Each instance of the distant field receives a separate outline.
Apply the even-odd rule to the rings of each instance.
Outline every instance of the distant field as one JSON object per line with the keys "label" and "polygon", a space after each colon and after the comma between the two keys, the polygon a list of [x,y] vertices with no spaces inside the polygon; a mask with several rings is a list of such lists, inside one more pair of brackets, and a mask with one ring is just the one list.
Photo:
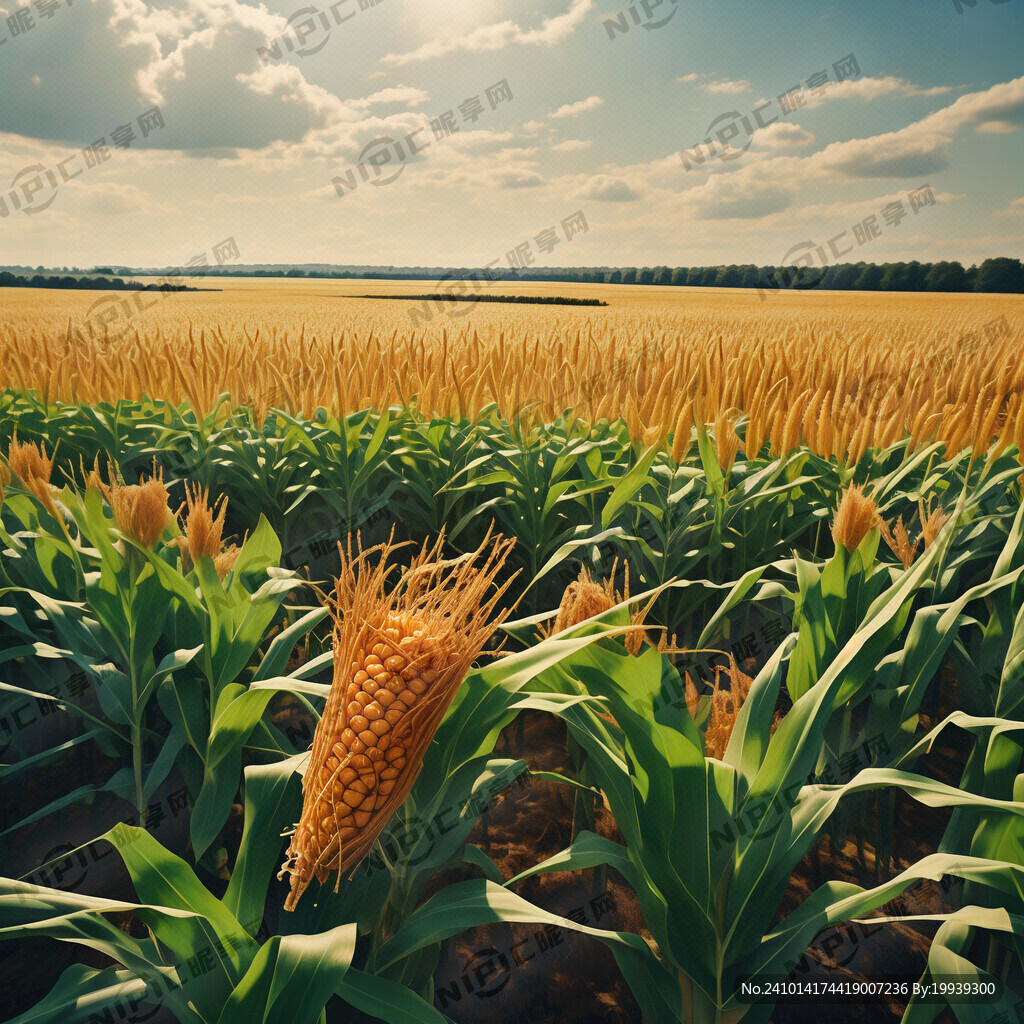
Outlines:
{"label": "distant field", "polygon": [[357,298],[366,299],[408,301],[433,303],[438,307],[436,311],[446,315],[455,315],[445,308],[450,303],[460,303],[475,304],[481,302],[488,303],[578,306],[599,307],[609,305],[606,301],[595,298],[576,298],[560,296],[501,295],[471,290],[466,292],[454,291],[418,294],[361,295]]}
{"label": "distant field", "polygon": [[[516,294],[606,300],[609,308],[471,303],[444,306],[362,299],[367,281],[225,279],[220,294],[113,294],[9,289],[0,328],[0,387],[35,390],[60,400],[108,401],[148,394],[207,408],[224,392],[262,412],[274,405],[310,415],[321,405],[334,412],[415,402],[425,412],[472,418],[495,401],[506,414],[553,419],[568,408],[587,420],[624,418],[636,438],[667,438],[696,415],[729,423],[750,414],[753,433],[786,445],[799,438],[826,454],[907,437],[973,445],[977,434],[1017,421],[1024,370],[1018,355],[1024,340],[1024,296],[825,292],[783,292],[762,297],[754,290],[546,284],[517,287]],[[436,293],[438,282],[374,281],[375,293],[399,295]]]}

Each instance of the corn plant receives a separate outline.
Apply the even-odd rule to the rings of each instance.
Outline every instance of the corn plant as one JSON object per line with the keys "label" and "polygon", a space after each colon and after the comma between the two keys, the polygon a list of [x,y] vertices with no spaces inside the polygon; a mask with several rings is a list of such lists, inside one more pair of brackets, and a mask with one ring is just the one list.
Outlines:
{"label": "corn plant", "polygon": [[[465,321],[456,329],[436,323],[419,331],[381,331],[377,305],[358,306],[358,318],[339,328],[337,296],[303,309],[302,323],[281,324],[275,314],[256,320],[248,303],[222,303],[220,296],[197,296],[217,330],[193,330],[168,309],[153,312],[129,343],[108,344],[54,310],[46,291],[35,311],[4,326],[0,339],[1,386],[36,392],[49,406],[61,402],[109,403],[147,398],[179,404],[186,396],[202,418],[224,392],[261,412],[286,405],[288,413],[342,415],[356,409],[416,405],[423,414],[475,419],[494,403],[514,421],[527,403],[536,402],[538,415],[550,421],[567,409],[593,423],[622,421],[631,438],[648,445],[687,430],[694,407],[710,422],[747,420],[746,439],[752,448],[770,439],[774,451],[788,453],[803,444],[822,458],[858,464],[912,435],[915,443],[941,442],[952,452],[985,450],[996,437],[1004,448],[1024,448],[1019,402],[1024,380],[1019,363],[1020,331],[1017,304],[1002,298],[1006,329],[982,347],[950,345],[950,338],[977,329],[973,304],[962,307],[959,325],[936,315],[933,297],[920,297],[917,315],[889,317],[874,310],[852,316],[845,306],[794,319],[786,309],[750,322],[742,295],[736,307],[722,297],[682,325],[674,312],[639,316],[633,307],[609,311],[583,328],[571,320],[539,328],[513,314],[485,324]],[[939,371],[936,353],[950,356]]]}
{"label": "corn plant", "polygon": [[[181,545],[161,542],[158,536],[174,528],[159,486],[149,491],[155,502],[143,511],[153,520],[150,535],[120,528],[98,487],[80,493],[65,487],[50,511],[29,493],[9,494],[8,510],[28,529],[2,534],[9,553],[4,563],[14,604],[0,614],[22,643],[4,652],[3,660],[25,656],[63,659],[76,665],[91,683],[100,703],[96,712],[69,700],[65,709],[92,724],[110,749],[129,763],[104,785],[132,800],[141,815],[149,798],[175,764],[181,770],[201,809],[192,819],[192,839],[197,858],[202,855],[226,819],[241,778],[242,749],[270,701],[270,693],[249,694],[249,681],[279,676],[293,647],[326,613],[318,609],[296,618],[270,643],[254,668],[249,667],[272,625],[281,619],[284,597],[296,587],[294,574],[278,569],[281,548],[265,520],[219,570],[211,550],[186,568]],[[315,660],[298,671],[300,675],[317,671],[323,663]],[[5,691],[38,695],[4,683]],[[146,490],[125,496],[140,501]],[[63,530],[52,526],[59,517]]]}
{"label": "corn plant", "polygon": [[481,448],[479,437],[480,427],[441,418],[427,419],[413,410],[402,430],[402,453],[395,459],[404,483],[397,497],[402,521],[412,536],[436,535],[448,527],[449,541],[453,541],[451,527],[463,520],[470,509],[500,493],[497,488],[454,491],[446,488],[451,481],[461,476],[473,481],[473,473],[482,474],[488,459],[488,451]]}
{"label": "corn plant", "polygon": [[450,535],[458,536],[473,520],[479,529],[493,516],[506,533],[517,538],[516,558],[530,580],[534,579],[553,553],[575,533],[583,520],[581,501],[590,495],[611,490],[613,481],[597,477],[586,469],[589,457],[600,463],[602,451],[614,443],[611,438],[601,441],[566,435],[556,438],[532,439],[527,447],[509,446],[504,438],[483,432],[480,439],[488,450],[486,471],[468,478],[471,467],[464,468],[441,490],[463,494],[483,488],[498,490],[496,496],[471,508],[453,528]]}
{"label": "corn plant", "polygon": [[[521,711],[548,705],[557,697],[530,692],[531,681],[595,640],[591,635],[549,641],[468,674],[425,753],[420,772],[409,794],[368,855],[334,893],[328,884],[290,913],[279,912],[285,893],[269,884],[283,856],[282,823],[295,820],[302,801],[299,785],[309,754],[245,769],[245,830],[226,891],[220,901],[209,893],[186,863],[165,850],[145,831],[120,824],[105,835],[126,862],[140,903],[127,903],[71,894],[11,880],[0,880],[0,940],[40,934],[102,950],[119,966],[98,970],[73,965],[41,1003],[11,1024],[85,1020],[97,1012],[157,1004],[166,1006],[179,1021],[245,1022],[255,1013],[263,1020],[318,1020],[327,1000],[337,997],[358,1013],[400,1024],[439,1024],[448,1019],[432,1008],[432,977],[441,942],[476,924],[491,921],[528,921],[577,929],[607,942],[639,986],[647,970],[638,936],[588,928],[534,907],[502,886],[496,868],[481,850],[466,842],[485,807],[526,768],[524,762],[492,756],[499,734]],[[466,863],[476,865],[487,877],[450,886],[419,907],[424,887],[437,872]],[[116,928],[104,914],[129,912],[147,931],[145,939]],[[287,686],[319,703],[328,696],[329,686],[291,679]],[[287,684],[282,679],[254,682],[253,691],[270,694]],[[254,940],[262,924],[274,934],[261,946]]]}
{"label": "corn plant", "polygon": [[[1003,860],[935,853],[872,890],[830,881],[776,926],[771,925],[794,867],[811,847],[842,798],[860,791],[894,788],[927,805],[982,808],[1002,817],[1024,815],[1022,805],[945,785],[893,768],[866,768],[844,784],[809,783],[827,727],[836,709],[871,686],[875,667],[902,632],[910,605],[952,537],[948,527],[944,540],[873,601],[855,632],[771,733],[772,717],[781,681],[783,659],[800,642],[792,636],[754,680],[721,759],[705,756],[704,739],[678,695],[678,681],[661,655],[651,649],[635,660],[619,647],[593,646],[544,676],[546,686],[576,703],[552,702],[549,710],[561,716],[588,756],[588,763],[627,843],[624,848],[592,835],[583,835],[569,849],[507,883],[510,887],[537,871],[581,869],[603,863],[617,868],[633,885],[659,950],[658,984],[645,992],[633,991],[650,1020],[684,1021],[766,1020],[772,1007],[742,1005],[736,998],[737,983],[744,975],[786,974],[818,931],[832,924],[871,912],[920,878],[953,874],[1001,889],[1018,884],[1023,872]],[[945,642],[951,642],[958,616],[950,616]],[[929,659],[932,651],[920,650],[916,660]],[[971,907],[959,920],[982,913]]]}
{"label": "corn plant", "polygon": [[[924,751],[950,725],[964,731],[974,739],[961,784],[992,798],[1024,802],[1024,714],[1024,509],[1018,509],[1004,546],[995,563],[990,581],[970,596],[983,600],[988,619],[966,619],[970,636],[963,646],[959,667],[965,701],[976,709],[973,715],[958,710],[937,725],[904,755],[907,761]],[[1005,886],[997,898],[971,881],[963,889],[962,900],[983,905],[988,911],[986,919],[943,922],[931,945],[926,975],[959,974],[966,979],[1002,982],[1024,992],[1024,942],[1024,885]],[[955,810],[939,848],[972,857],[1006,860],[1024,869],[1024,826],[1016,819],[987,813],[982,809],[963,808]],[[906,1024],[928,1024],[942,1007],[914,1000],[905,1015]],[[954,1002],[949,1008],[962,1020],[969,1019],[969,1009]],[[991,1007],[992,1013],[1010,1010],[1011,987],[999,1006]]]}
{"label": "corn plant", "polygon": [[[57,891],[7,880],[0,880],[0,940],[39,934],[88,946],[104,953],[118,965],[96,970],[76,964],[65,971],[49,994],[18,1021],[84,1021],[104,1010],[124,1013],[145,1004],[164,1005],[183,1024],[288,1019],[313,1023],[322,1019],[323,1006],[344,981],[355,949],[355,924],[349,924],[315,935],[274,937],[261,946],[254,940],[262,919],[242,920],[232,910],[238,899],[232,890],[219,902],[202,884],[188,865],[159,845],[145,830],[119,825],[102,837],[112,843],[127,865],[140,903],[122,902]],[[109,913],[128,913],[147,930],[139,939],[105,919]]]}

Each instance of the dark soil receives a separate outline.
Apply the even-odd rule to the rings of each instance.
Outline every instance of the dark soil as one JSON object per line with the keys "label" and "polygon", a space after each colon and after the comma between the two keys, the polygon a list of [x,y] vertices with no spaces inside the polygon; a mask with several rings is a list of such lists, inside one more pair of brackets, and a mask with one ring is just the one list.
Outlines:
{"label": "dark soil", "polygon": [[[608,949],[595,938],[563,930],[553,939],[538,926],[494,925],[469,931],[451,943],[435,974],[436,1005],[458,1024],[554,1024],[602,1022],[642,1024],[642,1016]],[[859,850],[852,840],[838,846],[825,835],[794,872],[777,920],[794,910],[824,882],[835,878],[869,888],[901,871],[937,848],[950,814],[942,809],[927,808],[901,795],[894,808],[893,846],[889,863],[880,867],[868,842]],[[508,878],[565,848],[571,842],[572,798],[563,787],[530,778],[509,789],[469,838],[484,850]],[[803,980],[850,981],[899,975],[918,979],[925,966],[934,925],[912,924],[842,925],[818,935],[793,975]],[[614,870],[602,878],[596,870],[538,875],[516,888],[525,899],[562,916],[586,915],[581,921],[596,927],[635,932],[652,942],[631,890]],[[778,1005],[772,1019],[777,1024],[817,1024],[827,1011],[829,1024],[881,1024],[900,1021],[906,1005],[896,1000],[884,1003]],[[566,750],[564,728],[552,717],[527,712],[523,753],[515,748],[514,726],[504,735],[511,756],[523,756],[531,769],[573,773]],[[948,912],[958,891],[925,881],[871,916]],[[965,762],[963,750],[937,744],[922,770],[955,786]],[[595,830],[619,843],[623,842],[607,809],[598,808]],[[870,798],[863,808],[870,829],[878,827],[877,809]],[[436,879],[433,889],[474,874],[469,870]],[[945,687],[940,701],[950,707],[956,693]]]}
{"label": "dark soil", "polygon": [[[640,1011],[609,950],[598,940],[572,931],[538,925],[499,925],[471,929],[446,945],[434,976],[436,1006],[458,1024],[590,1024],[643,1024]],[[34,871],[31,881],[114,898],[133,899],[130,883],[118,857],[107,844],[81,853],[66,853],[126,816],[125,807],[113,797],[103,796],[92,807],[68,809],[25,828],[9,856],[11,877]],[[565,787],[526,776],[495,799],[469,838],[492,858],[506,879],[567,847],[572,840],[573,794]],[[878,865],[871,843],[837,842],[825,835],[795,870],[777,919],[791,912],[827,879],[841,879],[871,888],[937,848],[949,814],[900,796],[895,802],[890,859]],[[816,937],[794,975],[807,980],[839,980],[898,974],[918,977],[923,970],[934,925],[841,925]],[[541,908],[595,927],[633,932],[651,941],[632,891],[615,871],[592,870],[539,875],[516,887],[518,893]],[[66,967],[78,961],[99,967],[109,963],[100,953],[46,939],[0,944],[0,982],[5,1020],[28,1008],[43,997]],[[573,775],[563,724],[549,715],[526,713],[523,749],[518,749],[515,723],[500,740],[497,753],[526,759],[529,768]],[[828,1015],[829,1024],[881,1024],[898,1021],[905,1007],[896,1003],[776,1007],[774,1024],[811,1024]],[[881,911],[893,915],[948,911],[958,893],[926,881]],[[963,767],[964,749],[938,744],[919,769],[956,786]],[[297,702],[283,698],[273,719],[301,749],[308,744]],[[176,820],[169,812],[156,837],[180,854],[187,849],[187,814]],[[869,837],[878,827],[878,807],[868,797],[849,821]],[[434,878],[422,898],[461,878],[480,877],[479,869],[468,867]],[[623,842],[609,811],[598,806],[593,828],[608,839]],[[221,841],[232,862],[240,834],[241,807],[236,809]],[[921,728],[956,705],[955,689],[945,685]],[[40,772],[28,785],[54,792],[68,789],[66,774],[61,782]],[[51,861],[50,876],[37,878],[38,865]],[[81,785],[98,766],[81,764]]]}

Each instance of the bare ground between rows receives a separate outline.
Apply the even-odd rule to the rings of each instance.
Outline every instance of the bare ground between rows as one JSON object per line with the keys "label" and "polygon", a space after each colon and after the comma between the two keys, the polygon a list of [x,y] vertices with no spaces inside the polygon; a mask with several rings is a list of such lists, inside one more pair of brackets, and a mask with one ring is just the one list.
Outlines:
{"label": "bare ground between rows", "polygon": [[[454,940],[435,973],[436,1005],[458,1024],[597,1024],[642,1024],[643,1018],[609,950],[596,939],[564,930],[556,944],[537,926],[503,924],[471,929]],[[572,839],[572,796],[564,786],[529,778],[506,791],[469,839],[493,859],[505,877],[510,877],[567,847]],[[819,936],[805,954],[796,976],[809,980],[853,981],[874,976],[921,976],[935,926],[908,923],[870,926],[845,925]],[[516,888],[521,895],[550,912],[570,917],[583,907],[592,926],[634,932],[652,942],[633,892],[613,869],[604,877],[594,870],[538,875]],[[839,847],[826,835],[795,868],[777,920],[790,913],[826,880],[843,880],[869,888],[879,883],[872,846],[848,840]],[[893,858],[881,874],[886,880],[937,848],[949,817],[942,809],[926,808],[903,796],[896,798]],[[574,773],[566,751],[564,726],[550,716],[527,712],[523,752],[515,746],[514,725],[503,736],[510,756],[522,756],[531,769]],[[775,1024],[818,1024],[826,1008],[830,1024],[881,1024],[900,1021],[906,1004],[892,1000],[886,1003],[802,1005],[779,1004],[772,1018]],[[952,909],[940,887],[927,881],[913,890],[911,901],[887,909],[893,913],[929,913]],[[963,750],[937,745],[928,763],[937,777],[956,786],[963,766]],[[597,833],[621,843],[622,839],[608,810],[600,807],[596,819]],[[477,873],[473,868],[436,877],[430,891]],[[595,911],[590,901],[602,900]],[[868,823],[877,828],[876,815]]]}
{"label": "bare ground between rows", "polygon": [[[642,1016],[609,950],[597,940],[566,930],[552,932],[536,926],[503,924],[468,930],[449,944],[435,973],[436,1004],[457,1024],[567,1024],[641,1024]],[[573,795],[567,787],[528,777],[499,796],[469,838],[490,856],[506,879],[565,848],[572,840]],[[809,979],[854,980],[873,975],[921,975],[934,927],[892,924],[866,929],[850,925],[819,937],[806,952],[799,977]],[[578,918],[595,927],[634,932],[651,941],[634,894],[615,871],[588,870],[536,876],[516,888],[522,897],[555,914]],[[65,968],[78,961],[100,968],[111,963],[101,954],[50,939],[30,939],[0,945],[0,975],[5,1020],[29,1008],[45,995]],[[826,835],[804,858],[793,873],[777,921],[793,910],[822,883],[833,878],[871,887],[879,881],[870,843],[859,850],[851,839],[838,846]],[[530,712],[524,715],[523,748],[518,748],[515,723],[504,734],[495,753],[524,758],[530,768],[573,775],[564,726],[553,716]],[[886,879],[937,848],[949,814],[897,797],[892,861],[879,872]],[[881,1024],[900,1020],[904,1006],[892,1004],[826,1005],[830,1024]],[[964,761],[964,749],[937,745],[927,763],[936,777],[956,786]],[[777,1024],[810,1024],[821,1020],[824,1007],[779,1005],[772,1019]],[[914,891],[918,912],[950,909],[940,888],[927,882]],[[449,883],[481,874],[475,867],[437,875],[423,895],[425,899]],[[595,822],[596,832],[619,843],[623,841],[607,808],[598,807]],[[240,836],[241,808],[237,808],[221,840],[234,858]],[[129,881],[123,870],[108,894],[113,898],[134,899]],[[955,689],[945,686],[932,718],[955,706]]]}

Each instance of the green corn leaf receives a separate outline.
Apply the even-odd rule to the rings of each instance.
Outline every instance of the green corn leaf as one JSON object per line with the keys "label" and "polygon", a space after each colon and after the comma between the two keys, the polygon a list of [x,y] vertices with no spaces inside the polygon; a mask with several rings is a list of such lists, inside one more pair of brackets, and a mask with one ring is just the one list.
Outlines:
{"label": "green corn leaf", "polygon": [[537,908],[508,890],[487,880],[473,880],[448,886],[413,913],[378,952],[381,967],[405,958],[417,950],[458,934],[471,927],[503,921],[554,925],[598,938],[610,948],[647,1016],[658,1024],[680,1021],[679,991],[674,981],[654,960],[649,947],[638,936],[623,932],[605,931],[577,923]]}
{"label": "green corn leaf", "polygon": [[337,995],[347,1003],[370,1017],[385,1021],[389,1024],[451,1024],[450,1019],[404,985],[376,975],[349,968],[337,989]]}
{"label": "green corn leaf", "polygon": [[315,1024],[328,1000],[342,982],[355,952],[356,925],[348,924],[320,934],[273,936],[260,948],[247,972],[229,996],[219,1017],[219,1024],[278,1024],[287,1021],[296,1024]]}

